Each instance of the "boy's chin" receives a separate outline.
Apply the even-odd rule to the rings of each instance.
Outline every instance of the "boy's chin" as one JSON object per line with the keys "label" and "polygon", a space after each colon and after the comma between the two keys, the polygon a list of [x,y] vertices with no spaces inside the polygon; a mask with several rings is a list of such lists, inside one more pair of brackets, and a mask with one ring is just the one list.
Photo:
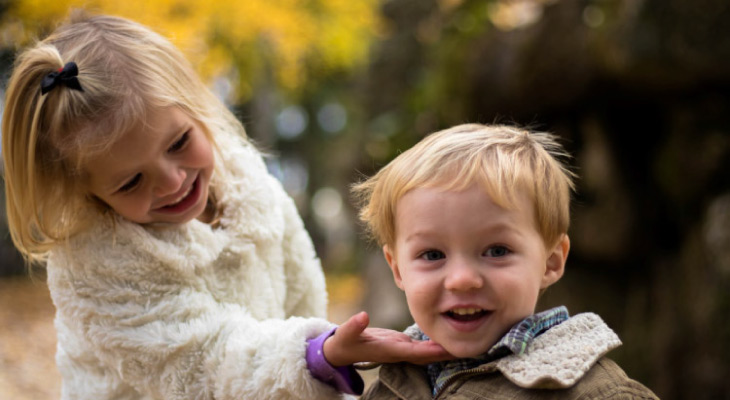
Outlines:
{"label": "boy's chin", "polygon": [[488,349],[491,347],[483,343],[448,343],[448,340],[447,343],[443,343],[437,342],[450,354],[458,358],[474,358],[480,356],[488,351]]}

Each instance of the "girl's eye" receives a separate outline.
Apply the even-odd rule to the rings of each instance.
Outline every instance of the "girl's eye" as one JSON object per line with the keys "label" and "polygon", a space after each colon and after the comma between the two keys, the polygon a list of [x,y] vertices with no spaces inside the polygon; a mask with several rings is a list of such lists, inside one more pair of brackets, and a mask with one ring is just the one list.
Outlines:
{"label": "girl's eye", "polygon": [[118,189],[118,192],[128,192],[135,188],[140,181],[142,176],[139,172],[133,178]]}
{"label": "girl's eye", "polygon": [[189,131],[183,134],[181,138],[171,145],[169,149],[168,148],[168,152],[174,152],[179,150],[182,149],[187,142],[189,137]]}
{"label": "girl's eye", "polygon": [[422,258],[428,261],[434,261],[439,260],[445,258],[445,256],[442,251],[434,250],[428,250],[421,254],[421,258]]}
{"label": "girl's eye", "polygon": [[485,255],[489,257],[493,257],[497,258],[506,256],[510,254],[511,252],[507,247],[503,246],[495,246],[486,250]]}

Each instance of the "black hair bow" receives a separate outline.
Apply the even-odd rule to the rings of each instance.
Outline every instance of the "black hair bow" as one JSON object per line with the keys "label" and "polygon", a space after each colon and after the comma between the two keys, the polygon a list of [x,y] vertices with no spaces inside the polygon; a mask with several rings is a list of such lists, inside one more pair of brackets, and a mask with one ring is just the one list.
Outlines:
{"label": "black hair bow", "polygon": [[51,72],[44,77],[41,82],[41,93],[43,95],[50,91],[58,85],[61,84],[69,88],[84,92],[77,78],[78,72],[78,68],[75,62],[68,62],[65,66],[57,71]]}

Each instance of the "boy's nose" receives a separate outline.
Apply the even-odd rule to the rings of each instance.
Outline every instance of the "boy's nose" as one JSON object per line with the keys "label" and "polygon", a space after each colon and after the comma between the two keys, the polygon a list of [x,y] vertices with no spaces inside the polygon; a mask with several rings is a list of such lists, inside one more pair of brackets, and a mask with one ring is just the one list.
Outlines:
{"label": "boy's nose", "polygon": [[169,165],[163,165],[159,168],[156,184],[154,188],[154,194],[159,197],[162,197],[173,194],[179,191],[186,177],[185,170],[175,165],[167,164]]}
{"label": "boy's nose", "polygon": [[452,291],[465,291],[482,288],[484,284],[484,280],[482,276],[478,271],[478,267],[468,262],[455,260],[451,268],[448,269],[444,284],[446,289]]}

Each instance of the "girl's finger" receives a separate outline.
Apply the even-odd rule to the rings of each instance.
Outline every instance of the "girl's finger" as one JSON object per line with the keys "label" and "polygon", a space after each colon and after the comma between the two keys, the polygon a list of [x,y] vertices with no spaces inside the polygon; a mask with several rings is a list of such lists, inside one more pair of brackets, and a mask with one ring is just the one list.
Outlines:
{"label": "girl's finger", "polygon": [[342,338],[347,341],[356,340],[360,335],[367,327],[369,323],[369,317],[367,313],[363,311],[350,317],[347,321],[338,327],[336,335],[343,337]]}

